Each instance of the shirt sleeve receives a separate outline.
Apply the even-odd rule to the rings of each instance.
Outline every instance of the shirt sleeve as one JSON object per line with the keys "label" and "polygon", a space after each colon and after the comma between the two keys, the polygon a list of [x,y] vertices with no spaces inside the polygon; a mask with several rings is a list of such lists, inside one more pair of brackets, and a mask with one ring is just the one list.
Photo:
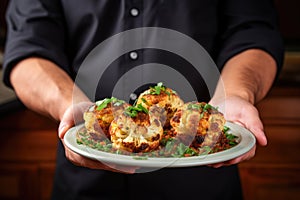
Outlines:
{"label": "shirt sleeve", "polygon": [[64,51],[65,47],[65,27],[60,5],[57,0],[11,0],[8,6],[6,15],[7,27],[7,37],[4,56],[4,71],[3,80],[6,85],[11,86],[9,76],[12,69],[17,62],[25,58],[33,56],[37,56],[48,59],[52,61],[63,68],[67,66],[68,62],[67,57]]}
{"label": "shirt sleeve", "polygon": [[221,2],[220,8],[222,13],[220,17],[221,21],[221,28],[222,30],[220,51],[216,62],[219,67],[223,67],[227,60],[239,53],[247,49],[256,48],[264,50],[274,58],[277,64],[278,72],[282,65],[284,48],[282,39],[278,29],[277,18],[277,13],[271,0],[226,0]]}

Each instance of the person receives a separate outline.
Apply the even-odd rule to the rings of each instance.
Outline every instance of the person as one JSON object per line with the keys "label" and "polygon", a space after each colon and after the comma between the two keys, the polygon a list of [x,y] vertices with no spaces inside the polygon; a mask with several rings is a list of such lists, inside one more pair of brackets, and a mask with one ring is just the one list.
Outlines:
{"label": "person", "polygon": [[[278,30],[276,13],[271,0],[213,0],[209,1],[195,0],[155,0],[145,1],[131,0],[73,1],[45,0],[10,0],[6,16],[8,27],[4,61],[4,82],[15,90],[16,94],[28,108],[52,118],[60,122],[58,133],[60,139],[57,155],[57,162],[52,199],[181,199],[185,198],[220,199],[242,199],[242,194],[237,164],[255,156],[255,147],[245,154],[237,158],[208,166],[203,166],[180,168],[166,168],[152,172],[135,174],[135,168],[127,168],[127,173],[123,173],[100,162],[83,157],[64,146],[64,135],[74,124],[73,115],[79,111],[72,101],[75,77],[84,59],[92,49],[109,37],[126,30],[141,27],[163,27],[185,34],[197,41],[211,56],[220,70],[223,82],[218,85],[210,103],[220,108],[227,120],[243,125],[255,135],[258,144],[264,146],[268,143],[255,104],[265,97],[281,67],[283,58],[283,45]],[[125,66],[131,68],[146,61],[150,62],[160,56],[151,49],[137,50],[133,60],[127,52],[111,65]],[[78,91],[77,104],[91,101],[78,85],[75,85]],[[99,93],[97,98],[106,97],[112,93]],[[221,91],[224,85],[225,95]],[[166,59],[159,59],[163,64]]]}

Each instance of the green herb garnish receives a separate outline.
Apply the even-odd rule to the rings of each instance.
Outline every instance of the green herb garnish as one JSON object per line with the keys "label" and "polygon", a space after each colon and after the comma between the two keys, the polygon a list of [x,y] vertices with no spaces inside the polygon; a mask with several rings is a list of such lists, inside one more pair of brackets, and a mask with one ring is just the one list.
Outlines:
{"label": "green herb garnish", "polygon": [[238,144],[238,142],[236,140],[238,137],[230,133],[225,133],[226,138],[229,140],[229,144],[230,146],[234,146]]}
{"label": "green herb garnish", "polygon": [[165,149],[166,152],[171,152],[175,144],[175,140],[173,138],[169,138],[166,142]]}
{"label": "green herb garnish", "polygon": [[188,105],[188,109],[191,110],[201,110],[202,112],[206,112],[210,109],[216,110],[218,109],[213,106],[207,103],[192,103]]}
{"label": "green herb garnish", "polygon": [[203,107],[202,106],[201,104],[195,104],[197,103],[194,104],[192,103],[188,105],[188,109],[191,110],[199,110]]}
{"label": "green herb garnish", "polygon": [[108,104],[112,102],[112,98],[105,98],[104,100],[97,102],[96,101],[97,109],[97,110],[101,110],[107,107]]}
{"label": "green herb garnish", "polygon": [[226,133],[230,130],[230,128],[226,126],[223,127],[223,132]]}
{"label": "green herb garnish", "polygon": [[157,95],[158,95],[162,92],[160,91],[166,91],[166,87],[164,86],[162,82],[158,82],[160,83],[157,83],[157,85],[153,87],[150,87],[150,94]]}
{"label": "green herb garnish", "polygon": [[141,99],[143,103],[147,104],[147,100],[145,98],[141,98]]}
{"label": "green herb garnish", "polygon": [[112,97],[110,98],[105,98],[104,100],[96,102],[97,107],[97,111],[98,109],[99,111],[107,107],[109,103],[113,103],[114,106],[119,106],[123,104],[124,102],[125,104],[125,101],[117,99],[118,98]]}
{"label": "green herb garnish", "polygon": [[203,106],[203,110],[204,112],[209,110],[210,109],[214,110],[218,110],[218,109],[210,104],[206,103],[208,104],[206,104]]}
{"label": "green herb garnish", "polygon": [[239,137],[233,134],[229,133],[230,128],[226,126],[224,126],[223,129],[223,131],[225,135],[229,142],[230,147],[231,146],[234,146],[238,144],[239,143],[235,140]]}
{"label": "green herb garnish", "polygon": [[187,156],[185,155],[193,156],[198,154],[195,150],[189,147],[185,150],[185,154],[183,155]]}
{"label": "green herb garnish", "polygon": [[200,148],[199,147],[200,155],[208,155],[212,150],[212,148],[208,146],[204,146]]}
{"label": "green herb garnish", "polygon": [[139,104],[135,106],[131,106],[127,107],[124,113],[125,114],[128,116],[132,117],[136,117],[138,113],[139,112],[143,112],[147,114],[150,112],[146,109],[146,108],[141,105],[143,104]]}

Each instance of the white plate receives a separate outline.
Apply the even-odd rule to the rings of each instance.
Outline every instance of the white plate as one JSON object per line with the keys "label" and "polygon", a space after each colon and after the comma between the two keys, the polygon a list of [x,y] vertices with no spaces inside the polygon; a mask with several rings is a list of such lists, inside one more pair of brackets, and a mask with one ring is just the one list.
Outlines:
{"label": "white plate", "polygon": [[76,133],[83,125],[76,126],[70,129],[66,134],[64,138],[64,141],[67,147],[73,151],[83,156],[96,160],[98,160],[104,163],[122,165],[126,166],[145,167],[153,168],[160,167],[187,167],[198,166],[217,163],[230,160],[246,153],[255,145],[256,141],[254,135],[248,130],[243,127],[233,123],[226,122],[226,126],[230,128],[229,132],[239,137],[239,144],[227,150],[211,154],[198,156],[177,158],[149,157],[146,159],[138,159],[134,156],[123,155],[112,153],[104,152],[82,145],[77,144],[76,139]]}

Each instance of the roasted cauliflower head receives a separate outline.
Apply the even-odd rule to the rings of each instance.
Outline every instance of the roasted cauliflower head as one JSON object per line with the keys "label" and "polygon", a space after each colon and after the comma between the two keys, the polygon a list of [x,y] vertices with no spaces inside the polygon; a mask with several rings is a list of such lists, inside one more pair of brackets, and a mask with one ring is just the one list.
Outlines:
{"label": "roasted cauliflower head", "polygon": [[129,105],[130,104],[124,103],[126,102],[113,97],[111,98],[106,98],[102,100],[98,101],[85,112],[84,113],[83,117],[85,122],[85,127],[90,134],[95,140],[98,137],[102,138],[103,134],[110,139],[109,128],[110,125],[114,118],[122,113]]}
{"label": "roasted cauliflower head", "polygon": [[170,121],[171,126],[175,136],[185,144],[193,147],[197,149],[204,146],[213,147],[217,142],[222,133],[225,122],[224,116],[215,108],[209,104],[202,102],[188,102],[178,109]]}
{"label": "roasted cauliflower head", "polygon": [[111,137],[112,144],[115,148],[122,149],[127,151],[136,153],[141,152],[148,152],[155,149],[159,146],[163,133],[163,127],[161,121],[161,115],[164,115],[163,109],[161,107],[154,105],[147,109],[140,104],[137,104],[137,106],[132,106],[128,107],[125,111],[116,117],[112,122],[109,130]]}
{"label": "roasted cauliflower head", "polygon": [[149,109],[151,106],[156,105],[166,110],[167,116],[165,123],[163,123],[164,128],[169,126],[169,124],[170,120],[178,108],[184,104],[183,100],[181,99],[177,93],[173,90],[164,86],[162,83],[158,83],[156,86],[152,87],[149,89],[140,94],[136,104],[140,104],[146,108]]}

